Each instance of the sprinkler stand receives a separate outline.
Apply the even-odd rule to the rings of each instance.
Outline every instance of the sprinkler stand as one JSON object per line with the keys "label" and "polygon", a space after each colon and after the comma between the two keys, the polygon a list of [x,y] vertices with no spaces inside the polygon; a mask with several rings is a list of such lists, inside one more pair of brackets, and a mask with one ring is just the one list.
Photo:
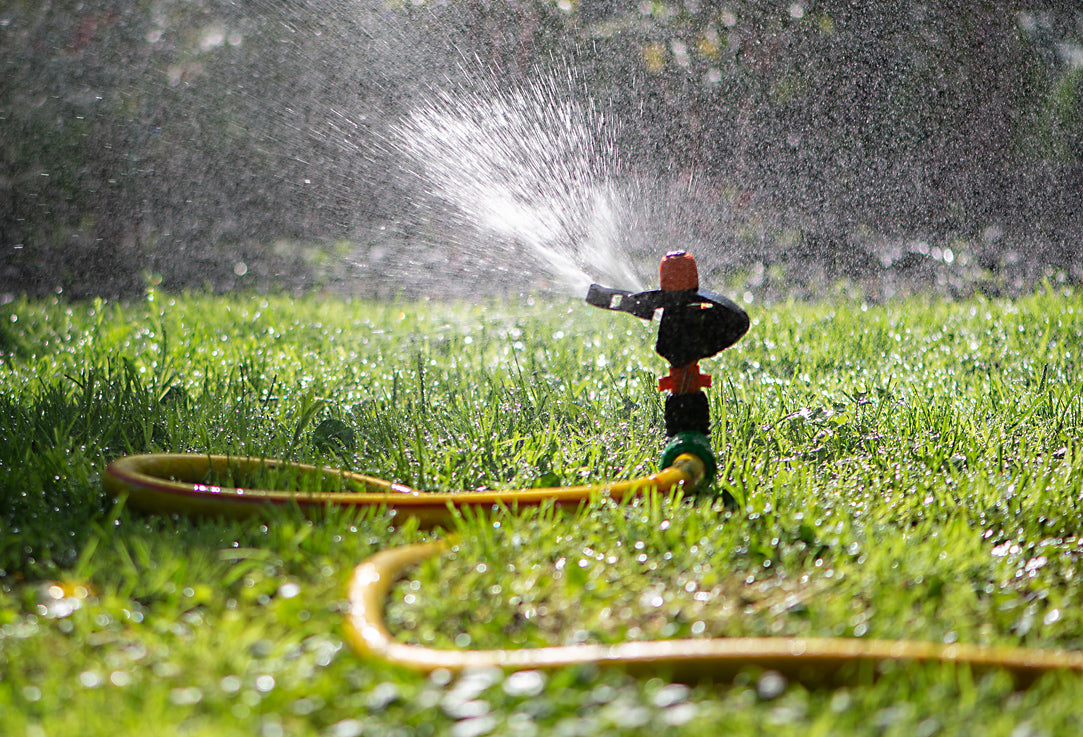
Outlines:
{"label": "sprinkler stand", "polygon": [[670,440],[662,457],[662,468],[668,467],[681,453],[691,453],[701,458],[708,471],[705,484],[715,477],[716,464],[709,442],[710,426],[709,403],[703,389],[711,387],[711,375],[700,372],[699,361],[713,356],[737,342],[748,330],[750,323],[747,313],[728,298],[699,288],[698,268],[694,257],[686,251],[673,251],[665,255],[660,264],[660,289],[636,293],[591,284],[586,299],[587,303],[605,309],[627,312],[642,319],[651,320],[660,309],[659,330],[655,350],[671,364],[668,374],[659,379],[658,389],[667,392],[665,404],[665,428]]}

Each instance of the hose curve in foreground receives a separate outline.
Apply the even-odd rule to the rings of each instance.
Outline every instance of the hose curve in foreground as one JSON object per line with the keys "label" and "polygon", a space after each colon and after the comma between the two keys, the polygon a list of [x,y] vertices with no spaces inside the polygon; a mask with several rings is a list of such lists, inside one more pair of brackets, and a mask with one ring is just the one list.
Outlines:
{"label": "hose curve in foreground", "polygon": [[[906,641],[788,637],[691,639],[498,650],[443,650],[396,642],[383,620],[384,603],[393,583],[409,567],[446,549],[446,541],[384,549],[356,567],[349,583],[348,639],[359,654],[423,672],[493,667],[511,670],[548,669],[587,664],[619,666],[633,673],[662,674],[680,680],[727,680],[749,667],[769,669],[811,686],[834,685],[870,675],[886,663],[945,663],[968,667],[974,671],[1005,670],[1022,686],[1053,670],[1083,671],[1083,652]],[[124,457],[110,465],[102,477],[105,490],[148,512],[240,516],[256,515],[268,505],[295,504],[312,514],[332,505],[387,508],[395,512],[397,520],[416,517],[421,527],[434,527],[452,521],[458,509],[513,509],[550,503],[560,506],[578,506],[600,496],[620,500],[645,492],[697,487],[705,473],[704,463],[692,453],[678,456],[671,466],[642,479],[589,486],[479,492],[427,493],[369,476],[268,459],[194,454],[155,454]],[[298,491],[220,486],[210,482],[212,478],[276,471],[290,472],[296,478],[312,480],[332,475],[345,491]]]}
{"label": "hose curve in foreground", "polygon": [[444,650],[397,642],[383,623],[383,607],[391,587],[407,568],[440,553],[448,546],[444,541],[403,546],[376,553],[354,570],[348,589],[349,609],[346,632],[356,652],[425,673],[444,668],[451,671],[495,667],[507,670],[549,669],[588,664],[619,666],[634,674],[662,675],[682,681],[727,681],[749,667],[776,671],[790,679],[813,686],[838,685],[873,673],[885,663],[948,663],[966,666],[977,672],[1001,669],[1010,673],[1018,685],[1027,685],[1051,670],[1083,670],[1083,653],[1076,652],[907,641],[782,637],[691,639],[627,642],[610,645],[581,645],[503,650]]}

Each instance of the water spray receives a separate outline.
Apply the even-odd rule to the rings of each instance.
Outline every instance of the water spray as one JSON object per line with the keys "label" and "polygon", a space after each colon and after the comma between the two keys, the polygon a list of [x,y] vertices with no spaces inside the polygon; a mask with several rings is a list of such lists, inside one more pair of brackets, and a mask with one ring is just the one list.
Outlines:
{"label": "water spray", "polygon": [[665,417],[666,434],[670,439],[662,456],[661,467],[667,467],[682,453],[691,453],[703,460],[707,469],[707,481],[713,479],[717,467],[708,438],[710,431],[709,401],[703,390],[711,386],[711,375],[700,372],[699,361],[712,357],[736,343],[748,330],[750,323],[747,313],[729,298],[700,288],[697,264],[693,256],[686,251],[671,251],[662,259],[659,270],[659,289],[637,293],[591,284],[586,297],[586,303],[605,309],[624,312],[649,321],[660,311],[658,336],[655,351],[670,363],[669,373],[659,379],[658,389],[666,392]]}

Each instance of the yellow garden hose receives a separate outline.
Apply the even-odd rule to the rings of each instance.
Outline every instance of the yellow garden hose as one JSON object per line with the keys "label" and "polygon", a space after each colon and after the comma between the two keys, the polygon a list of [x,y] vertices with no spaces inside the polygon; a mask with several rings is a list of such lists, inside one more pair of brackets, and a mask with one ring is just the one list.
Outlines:
{"label": "yellow garden hose", "polygon": [[[356,567],[349,583],[348,636],[357,653],[423,672],[444,669],[455,671],[478,667],[495,667],[512,670],[549,669],[582,664],[617,665],[633,672],[660,673],[682,680],[727,680],[748,667],[766,668],[811,685],[831,685],[867,675],[885,663],[953,663],[979,671],[998,669],[1008,671],[1021,686],[1052,670],[1083,671],[1083,652],[904,641],[792,637],[691,639],[500,650],[444,650],[400,643],[388,632],[382,617],[388,590],[407,568],[446,549],[446,541],[403,546],[379,552]],[[423,528],[445,524],[463,508],[510,510],[548,503],[574,507],[603,496],[619,500],[644,492],[696,487],[705,476],[705,463],[696,455],[684,452],[658,473],[635,480],[589,486],[480,492],[427,493],[372,477],[273,460],[196,454],[156,454],[125,457],[108,466],[103,478],[105,489],[142,511],[241,516],[257,513],[267,505],[295,504],[312,513],[331,505],[393,509],[396,521],[415,517]],[[215,478],[258,478],[258,474],[279,472],[303,481],[334,480],[342,491],[292,491],[214,485]]]}
{"label": "yellow garden hose", "polygon": [[350,610],[347,631],[357,652],[425,672],[443,669],[458,671],[474,668],[502,668],[508,670],[552,669],[591,663],[619,665],[632,672],[668,675],[680,681],[727,680],[749,667],[776,670],[792,680],[813,685],[838,684],[873,670],[886,661],[961,663],[976,671],[1002,669],[1011,672],[1018,684],[1027,685],[1047,671],[1062,669],[1083,670],[1083,653],[1008,647],[994,647],[902,641],[843,639],[816,639],[812,637],[719,637],[715,639],[626,642],[613,645],[574,645],[503,650],[445,650],[396,642],[382,622],[383,604],[393,583],[401,577],[403,570],[445,550],[445,542],[429,542],[381,551],[354,569],[350,584]]}
{"label": "yellow garden hose", "polygon": [[[422,492],[407,486],[351,472],[323,469],[312,465],[259,458],[193,454],[149,454],[124,457],[109,465],[102,480],[106,490],[117,496],[126,495],[128,504],[143,511],[237,517],[253,515],[268,505],[297,505],[311,513],[331,505],[374,508],[385,507],[394,511],[397,520],[415,518],[424,530],[451,521],[456,509],[524,508],[549,503],[562,507],[578,506],[600,496],[619,500],[650,490],[667,491],[685,483],[693,489],[704,476],[704,464],[696,455],[682,454],[667,469],[640,479],[595,485],[498,491]],[[303,485],[335,484],[344,491],[308,491],[221,486],[213,480],[232,477],[257,480],[277,473]]]}
{"label": "yellow garden hose", "polygon": [[848,638],[752,637],[626,642],[610,645],[579,645],[503,650],[442,650],[396,642],[383,623],[382,610],[390,588],[405,569],[445,550],[446,542],[436,542],[403,546],[379,552],[355,568],[349,587],[348,635],[357,652],[423,672],[493,667],[512,670],[545,669],[588,664],[620,666],[633,673],[662,674],[682,681],[729,680],[750,666],[777,671],[789,679],[815,686],[836,685],[872,672],[884,662],[953,663],[967,666],[976,671],[1006,669],[1020,685],[1026,685],[1048,671],[1062,669],[1083,670],[1083,653],[908,641],[868,640]]}

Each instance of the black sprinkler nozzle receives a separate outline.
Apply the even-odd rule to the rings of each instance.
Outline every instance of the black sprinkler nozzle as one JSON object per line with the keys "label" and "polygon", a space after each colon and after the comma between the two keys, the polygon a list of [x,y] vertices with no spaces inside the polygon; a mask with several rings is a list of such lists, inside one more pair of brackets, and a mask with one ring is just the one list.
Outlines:
{"label": "black sprinkler nozzle", "polygon": [[656,351],[672,365],[681,366],[713,356],[734,344],[747,332],[750,322],[747,313],[730,299],[710,291],[694,289],[677,291],[655,290],[636,293],[591,284],[586,299],[586,303],[605,309],[626,312],[642,319],[651,320],[658,310],[662,309]]}
{"label": "black sprinkler nozzle", "polygon": [[737,342],[748,330],[750,323],[747,313],[730,299],[706,290],[699,290],[690,294],[680,293],[670,293],[673,304],[663,307],[655,351],[674,366],[681,366],[714,356]]}

